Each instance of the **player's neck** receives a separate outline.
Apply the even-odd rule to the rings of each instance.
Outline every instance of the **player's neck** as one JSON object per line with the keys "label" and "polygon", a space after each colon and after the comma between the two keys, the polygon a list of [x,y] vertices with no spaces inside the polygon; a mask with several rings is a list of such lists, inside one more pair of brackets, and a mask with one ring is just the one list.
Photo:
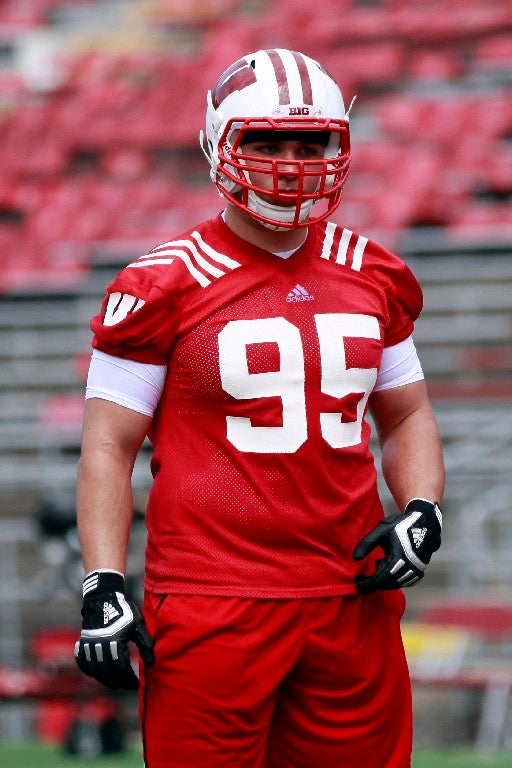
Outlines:
{"label": "player's neck", "polygon": [[302,245],[307,235],[307,228],[301,228],[279,231],[269,229],[259,222],[232,205],[228,205],[225,215],[225,223],[233,232],[250,243],[265,250],[275,253],[296,249]]}

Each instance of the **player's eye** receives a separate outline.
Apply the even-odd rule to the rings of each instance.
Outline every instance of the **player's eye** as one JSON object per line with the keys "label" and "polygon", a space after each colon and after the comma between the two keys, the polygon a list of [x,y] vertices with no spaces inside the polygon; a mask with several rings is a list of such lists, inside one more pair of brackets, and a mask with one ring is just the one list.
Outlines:
{"label": "player's eye", "polygon": [[323,146],[316,144],[309,145],[305,145],[299,149],[298,155],[304,159],[311,159],[322,158],[324,150]]}
{"label": "player's eye", "polygon": [[243,149],[247,154],[254,155],[261,155],[274,156],[279,154],[279,145],[272,143],[255,143],[248,145],[244,146]]}

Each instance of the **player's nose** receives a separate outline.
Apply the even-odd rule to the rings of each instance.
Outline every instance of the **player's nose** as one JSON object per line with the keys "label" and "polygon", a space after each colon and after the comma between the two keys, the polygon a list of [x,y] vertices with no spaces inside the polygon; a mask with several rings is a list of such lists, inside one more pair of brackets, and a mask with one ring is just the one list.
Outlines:
{"label": "player's nose", "polygon": [[281,176],[290,177],[296,177],[299,173],[300,166],[298,161],[294,153],[291,151],[284,154],[280,159],[278,166],[278,171]]}

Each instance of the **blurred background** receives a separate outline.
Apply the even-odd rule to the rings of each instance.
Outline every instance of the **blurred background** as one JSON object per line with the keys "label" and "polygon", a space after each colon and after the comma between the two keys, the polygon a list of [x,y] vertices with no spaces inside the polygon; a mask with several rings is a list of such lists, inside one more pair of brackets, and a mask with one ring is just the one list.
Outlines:
{"label": "blurred background", "polygon": [[[78,628],[82,574],[75,529],[74,494],[84,387],[90,347],[89,317],[97,311],[107,282],[123,264],[223,208],[197,141],[206,106],[205,94],[226,66],[243,54],[261,48],[288,47],[318,58],[340,84],[347,104],[357,95],[351,117],[353,168],[335,220],[401,254],[424,286],[425,309],[414,333],[443,435],[448,476],[444,541],[423,584],[409,592],[404,632],[414,686],[418,746],[461,744],[490,752],[512,747],[512,3],[503,0],[283,0],[0,0],[0,741],[19,742],[34,738],[87,756],[123,750],[126,735],[137,731],[134,697],[111,697],[76,674],[71,655]],[[133,596],[139,597],[144,543],[143,513],[149,481],[146,446],[134,471],[137,511],[130,557]],[[385,504],[393,507],[383,486]]]}

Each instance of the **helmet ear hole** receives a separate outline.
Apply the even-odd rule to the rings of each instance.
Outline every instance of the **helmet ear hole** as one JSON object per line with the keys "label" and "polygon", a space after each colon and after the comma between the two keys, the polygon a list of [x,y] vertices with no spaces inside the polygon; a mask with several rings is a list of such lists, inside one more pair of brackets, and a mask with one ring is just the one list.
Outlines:
{"label": "helmet ear hole", "polygon": [[[339,205],[341,192],[350,166],[349,126],[341,91],[335,82],[319,63],[301,53],[284,49],[268,49],[249,54],[236,61],[223,73],[207,96],[206,133],[211,175],[221,195],[229,201],[264,223],[286,227],[304,226],[327,217]],[[282,140],[296,140],[324,144],[323,159],[308,160],[307,156],[296,162],[297,185],[293,193],[281,191],[276,187],[276,175],[280,169],[278,157],[273,163],[243,154],[243,144],[259,139],[266,141],[265,134],[280,132]],[[251,176],[266,173],[273,179],[260,186],[251,181]],[[326,201],[321,213],[312,215],[313,205],[322,200]],[[312,192],[310,181],[313,175],[318,175],[318,183]],[[258,206],[250,201],[263,198],[264,206]],[[269,183],[274,192],[269,193]]]}

